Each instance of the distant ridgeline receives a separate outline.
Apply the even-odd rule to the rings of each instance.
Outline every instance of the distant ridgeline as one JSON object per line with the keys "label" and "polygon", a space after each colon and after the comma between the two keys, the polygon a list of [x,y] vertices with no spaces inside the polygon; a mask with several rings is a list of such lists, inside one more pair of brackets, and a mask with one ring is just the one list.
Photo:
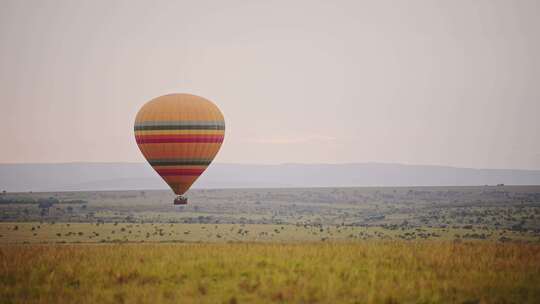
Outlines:
{"label": "distant ridgeline", "polygon": [[[471,169],[436,166],[425,166],[390,164],[367,163],[363,164],[293,164],[271,165],[212,164],[195,184],[193,188],[262,188],[301,187],[343,187],[366,186],[455,186],[507,184],[505,185],[540,185],[540,170]],[[72,191],[85,190],[90,191],[156,189],[168,189],[168,187],[149,165],[141,163],[62,163],[58,164],[0,164],[0,191],[5,190],[9,192],[46,191]]]}

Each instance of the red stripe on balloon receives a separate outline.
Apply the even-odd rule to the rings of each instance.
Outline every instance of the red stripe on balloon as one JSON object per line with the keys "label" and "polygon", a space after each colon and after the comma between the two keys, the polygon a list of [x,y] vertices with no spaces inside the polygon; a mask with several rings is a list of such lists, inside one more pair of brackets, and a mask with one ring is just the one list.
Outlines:
{"label": "red stripe on balloon", "polygon": [[197,176],[201,175],[204,171],[204,169],[160,169],[156,170],[159,175],[164,176]]}

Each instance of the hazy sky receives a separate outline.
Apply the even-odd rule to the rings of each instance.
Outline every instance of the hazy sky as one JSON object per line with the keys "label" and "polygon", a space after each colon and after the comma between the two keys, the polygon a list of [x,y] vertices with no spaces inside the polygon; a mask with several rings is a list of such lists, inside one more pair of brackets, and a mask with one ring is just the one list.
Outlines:
{"label": "hazy sky", "polygon": [[540,169],[540,1],[260,1],[0,1],[0,162],[143,161],[132,135],[135,114],[146,101],[166,93],[185,92],[203,96],[215,102],[225,115],[227,128],[225,141],[216,161],[240,163],[302,163],[384,162],[445,165],[471,167]]}

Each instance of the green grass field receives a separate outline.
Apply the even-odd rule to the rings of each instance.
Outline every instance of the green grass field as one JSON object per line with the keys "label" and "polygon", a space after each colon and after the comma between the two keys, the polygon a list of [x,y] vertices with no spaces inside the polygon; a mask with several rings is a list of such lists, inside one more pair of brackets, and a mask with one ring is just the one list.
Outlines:
{"label": "green grass field", "polygon": [[[190,195],[190,205],[178,207],[171,204],[172,194],[167,191],[144,191],[9,193],[0,195],[0,303],[477,303],[540,303],[540,186],[519,186],[487,187],[249,189],[195,190]],[[47,206],[43,200],[54,203]]]}
{"label": "green grass field", "polygon": [[532,233],[511,231],[500,229],[485,229],[475,228],[467,229],[445,228],[413,227],[405,229],[389,229],[382,227],[324,226],[283,225],[259,224],[208,224],[128,223],[105,223],[101,224],[83,223],[13,222],[9,223],[0,223],[0,244],[41,243],[98,243],[141,242],[207,242],[211,243],[220,242],[313,242],[320,241],[343,242],[374,240],[432,240],[445,241],[454,240],[477,241],[518,241],[539,243],[540,239],[537,234]]}
{"label": "green grass field", "polygon": [[17,245],[0,246],[0,303],[276,303],[540,303],[540,246],[531,244],[482,242],[464,243],[428,241],[420,242],[390,241],[370,241],[351,243],[314,243],[292,244],[260,243],[208,244],[127,244]]}

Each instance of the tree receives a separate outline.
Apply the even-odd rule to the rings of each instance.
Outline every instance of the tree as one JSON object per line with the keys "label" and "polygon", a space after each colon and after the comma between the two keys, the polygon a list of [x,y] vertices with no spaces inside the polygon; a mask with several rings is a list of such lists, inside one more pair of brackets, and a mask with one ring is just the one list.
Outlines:
{"label": "tree", "polygon": [[55,204],[59,203],[59,200],[55,198],[51,197],[50,197],[46,199],[44,199],[42,198],[37,201],[38,202],[38,206],[41,210],[41,215],[43,216],[49,213],[49,208],[50,208]]}

